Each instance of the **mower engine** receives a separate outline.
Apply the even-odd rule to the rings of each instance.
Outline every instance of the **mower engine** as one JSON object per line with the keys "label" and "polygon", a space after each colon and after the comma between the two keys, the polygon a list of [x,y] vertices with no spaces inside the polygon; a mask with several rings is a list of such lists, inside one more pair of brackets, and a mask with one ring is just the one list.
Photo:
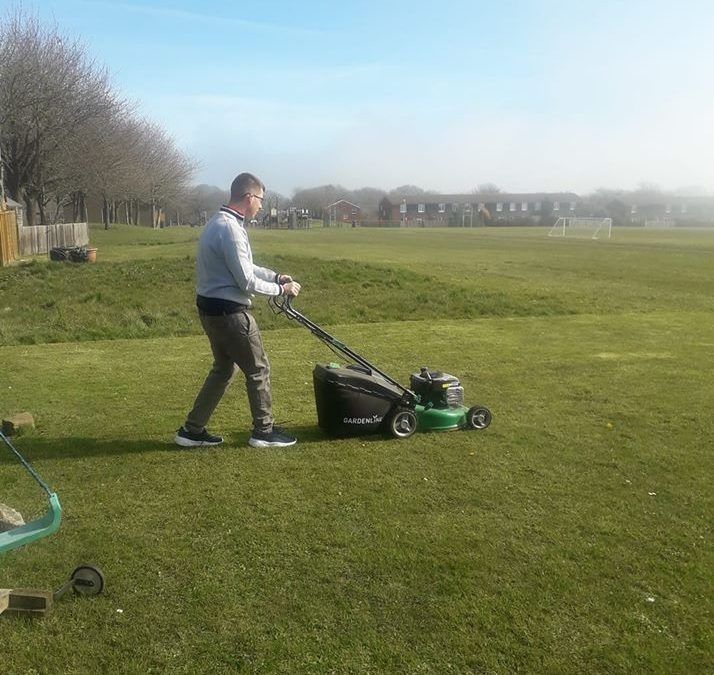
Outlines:
{"label": "mower engine", "polygon": [[420,404],[427,408],[435,408],[440,409],[463,407],[464,395],[464,390],[457,378],[451,375],[437,371],[430,371],[427,367],[422,367],[419,373],[413,373],[410,378],[410,388],[419,398]]}

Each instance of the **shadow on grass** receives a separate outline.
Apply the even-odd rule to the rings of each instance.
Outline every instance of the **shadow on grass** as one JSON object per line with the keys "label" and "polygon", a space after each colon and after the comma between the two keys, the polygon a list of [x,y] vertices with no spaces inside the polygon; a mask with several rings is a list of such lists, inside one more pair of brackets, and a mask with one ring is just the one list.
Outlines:
{"label": "shadow on grass", "polygon": [[[297,444],[291,449],[298,450],[300,446],[323,442],[330,439],[318,426],[297,426],[288,424],[278,423],[282,427],[290,434],[296,436],[298,440]],[[227,433],[224,434],[226,447],[244,448],[248,448],[248,440],[250,436],[250,432],[246,430],[235,434]],[[260,448],[254,448],[254,450],[260,450]]]}
{"label": "shadow on grass", "polygon": [[[48,459],[61,459],[71,457],[94,457],[139,454],[167,451],[184,452],[201,452],[204,448],[180,448],[173,443],[174,431],[169,431],[164,439],[152,438],[118,439],[77,437],[43,438],[26,435],[12,440],[14,446],[30,462]],[[289,431],[297,436],[298,442],[294,449],[329,440],[331,439],[316,426],[290,426]],[[224,433],[225,442],[221,447],[227,451],[248,448],[249,431],[234,433]],[[16,461],[10,452],[3,452],[4,446],[0,450],[0,466],[12,464]],[[204,450],[216,449],[214,445]]]}

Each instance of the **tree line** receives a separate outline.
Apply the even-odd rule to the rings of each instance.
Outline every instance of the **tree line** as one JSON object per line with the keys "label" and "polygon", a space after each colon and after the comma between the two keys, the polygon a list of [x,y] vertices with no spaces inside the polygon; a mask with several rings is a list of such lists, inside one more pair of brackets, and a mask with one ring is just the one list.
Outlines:
{"label": "tree line", "polygon": [[[336,201],[344,199],[361,207],[363,214],[376,219],[379,208],[379,204],[384,197],[425,196],[438,193],[434,190],[427,189],[411,184],[402,185],[388,191],[379,188],[367,187],[351,190],[339,185],[330,184],[309,188],[296,188],[290,205],[300,208],[308,209],[314,217],[322,218],[326,207]],[[501,191],[495,183],[482,183],[473,189],[473,193],[482,192],[497,193]]]}
{"label": "tree line", "polygon": [[367,187],[351,190],[339,185],[330,184],[309,188],[296,188],[289,205],[299,208],[307,209],[313,217],[320,218],[324,217],[326,207],[339,200],[343,199],[360,206],[364,214],[376,217],[379,203],[385,196],[406,195],[414,196],[428,193],[430,192],[414,185],[404,185],[388,191],[379,188]]}
{"label": "tree line", "polygon": [[20,8],[11,11],[0,20],[0,189],[14,200],[25,204],[28,224],[42,224],[56,222],[60,214],[69,209],[74,221],[87,220],[87,200],[90,195],[101,200],[103,221],[106,227],[120,219],[128,223],[140,224],[141,210],[150,211],[151,226],[157,227],[164,221],[166,209],[185,197],[190,179],[195,171],[195,163],[178,149],[173,139],[157,124],[136,114],[133,105],[113,90],[107,69],[96,63],[80,40],[64,37],[56,26],[43,24],[37,17]]}
{"label": "tree line", "polygon": [[[339,200],[344,199],[361,207],[363,216],[377,220],[379,202],[385,197],[400,198],[407,196],[427,198],[440,193],[434,190],[426,189],[410,184],[400,186],[389,191],[377,188],[368,187],[352,190],[339,185],[328,184],[315,187],[296,189],[290,202],[292,206],[308,209],[313,217],[322,218],[325,214],[327,206]],[[686,186],[673,191],[664,190],[659,185],[652,183],[641,183],[634,191],[614,188],[599,188],[590,193],[580,196],[579,200],[591,211],[590,215],[613,218],[617,223],[626,223],[631,221],[631,202],[636,201],[643,204],[680,199],[684,197],[705,196],[709,193],[697,186]],[[470,191],[474,194],[508,194],[494,182],[480,183]]]}

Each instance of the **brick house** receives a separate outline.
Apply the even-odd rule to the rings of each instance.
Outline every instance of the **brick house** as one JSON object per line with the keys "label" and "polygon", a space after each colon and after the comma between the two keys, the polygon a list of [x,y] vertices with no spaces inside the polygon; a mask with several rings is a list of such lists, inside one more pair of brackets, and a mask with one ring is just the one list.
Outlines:
{"label": "brick house", "polygon": [[344,199],[341,199],[325,207],[323,218],[325,226],[335,225],[348,224],[355,226],[360,224],[362,220],[362,209],[357,205]]}
{"label": "brick house", "polygon": [[379,222],[398,224],[402,226],[474,226],[551,224],[560,216],[576,215],[582,202],[577,194],[567,193],[485,193],[463,194],[426,194],[414,196],[386,196],[379,204]]}
{"label": "brick house", "polygon": [[621,205],[620,222],[624,225],[655,225],[688,227],[714,226],[714,197],[700,196],[685,197],[674,195],[650,193],[648,194],[628,193],[620,196],[618,200]]}

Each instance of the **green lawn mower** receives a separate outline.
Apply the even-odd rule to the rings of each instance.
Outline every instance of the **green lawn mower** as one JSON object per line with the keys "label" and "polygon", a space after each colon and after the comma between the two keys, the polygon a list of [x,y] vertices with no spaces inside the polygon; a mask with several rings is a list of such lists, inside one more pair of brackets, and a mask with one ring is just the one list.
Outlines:
{"label": "green lawn mower", "polygon": [[351,363],[343,367],[336,363],[317,364],[313,372],[313,381],[319,427],[332,436],[339,437],[356,436],[373,433],[385,433],[399,439],[409,438],[417,431],[482,430],[490,425],[492,417],[490,410],[482,405],[467,407],[463,404],[464,391],[458,379],[451,375],[424,367],[410,376],[410,388],[406,388],[318,326],[294,308],[290,297],[278,296],[267,301],[273,311],[301,324],[336,353],[349,359]]}

